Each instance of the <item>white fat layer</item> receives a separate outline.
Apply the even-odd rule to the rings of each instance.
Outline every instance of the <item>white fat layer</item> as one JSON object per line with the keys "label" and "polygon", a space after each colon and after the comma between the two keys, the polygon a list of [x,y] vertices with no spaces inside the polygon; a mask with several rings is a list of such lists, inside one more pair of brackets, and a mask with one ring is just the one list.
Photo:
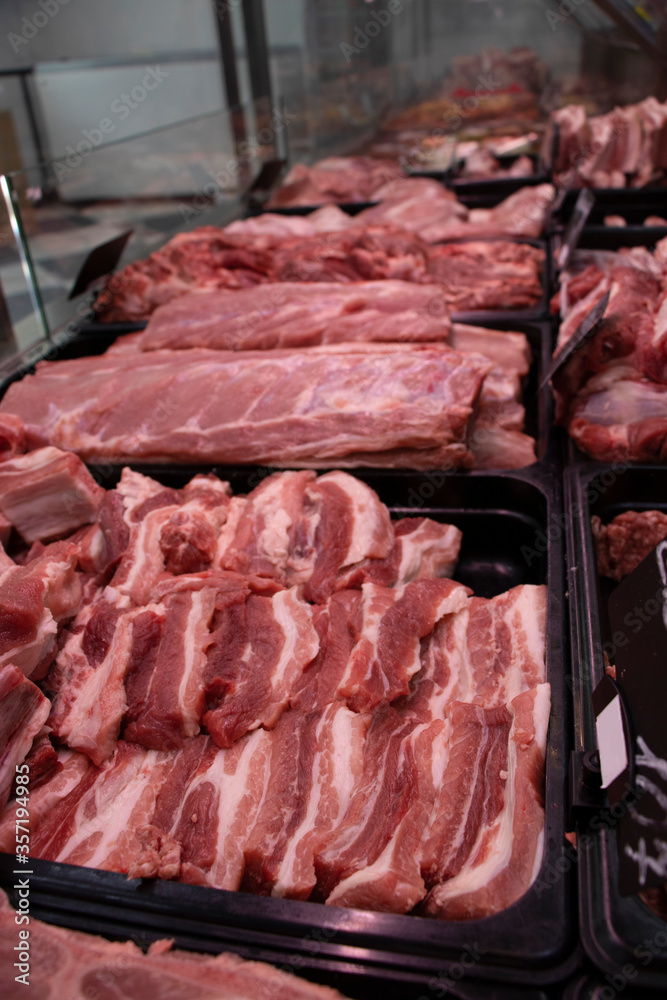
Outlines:
{"label": "white fat layer", "polygon": [[[160,546],[160,539],[163,526],[173,512],[180,508],[174,506],[170,506],[151,511],[135,529],[136,533],[131,542],[131,549],[133,556],[131,567],[125,580],[117,584],[117,588],[123,593],[132,595],[136,587],[142,592],[149,586],[152,579],[158,574],[164,570],[164,559]],[[150,569],[152,564],[157,570],[157,574]]]}
{"label": "white fat layer", "polygon": [[[96,833],[101,832],[102,836],[93,853],[86,861],[88,867],[102,867],[110,852],[116,846],[119,835],[133,828],[132,814],[146,788],[152,785],[154,776],[153,771],[159,761],[166,759],[169,755],[162,751],[147,751],[130,760],[119,775],[114,773],[114,761],[109,761],[100,777],[79,804],[73,833],[55,859],[63,862]],[[95,809],[89,809],[92,800]]]}
{"label": "white fat layer", "polygon": [[290,533],[293,523],[292,519],[285,508],[285,490],[289,488],[289,479],[299,473],[285,473],[267,486],[254,502],[254,514],[258,522],[264,524],[258,535],[257,542],[258,550],[266,555],[272,563],[284,570],[287,565],[291,548]]}
{"label": "white fat layer", "polygon": [[[285,896],[294,885],[298,848],[303,838],[316,828],[321,802],[325,795],[335,794],[338,807],[336,817],[331,821],[334,829],[347,810],[354,785],[354,771],[352,759],[355,749],[355,725],[359,717],[341,703],[334,703],[328,707],[319,722],[315,734],[317,746],[321,745],[323,737],[326,741],[325,752],[318,750],[313,756],[309,797],[306,813],[301,823],[290,839],[272,892],[273,896]],[[330,769],[325,755],[332,761],[335,780],[334,790],[329,784]]]}
{"label": "white fat layer", "polygon": [[550,685],[547,683],[543,683],[537,686],[533,711],[534,733],[535,731],[534,739],[536,744],[540,749],[543,755],[546,755],[547,734],[548,730],[550,715]]}
{"label": "white fat layer", "polygon": [[0,667],[11,664],[17,667],[28,677],[32,674],[49,647],[54,643],[58,627],[50,611],[45,607],[40,618],[35,637],[30,643],[18,645],[7,651],[0,658]]}
{"label": "white fat layer", "polygon": [[[437,897],[439,902],[482,889],[510,864],[514,839],[515,784],[517,748],[510,734],[508,745],[508,757],[507,770],[510,776],[505,783],[505,797],[503,809],[493,825],[492,847],[483,863],[475,867],[475,861],[483,839],[489,836],[489,827],[483,827],[480,831],[466,863],[458,874],[437,888]],[[474,781],[471,787],[480,779],[476,769]]]}
{"label": "white fat layer", "polygon": [[[505,800],[502,812],[494,825],[497,831],[492,841],[493,846],[484,862],[475,867],[475,860],[482,838],[488,831],[482,830],[465,866],[455,877],[438,887],[437,896],[440,902],[460,895],[478,891],[487,885],[510,864],[514,839],[514,826],[516,797],[517,745],[513,738],[515,718],[513,720],[508,743],[508,756],[507,771],[509,776],[505,784]],[[542,684],[537,687],[533,709],[534,738],[544,754],[550,711],[550,685]],[[533,861],[531,882],[535,877],[541,863],[544,839],[543,829],[535,849],[536,853]],[[514,706],[508,706],[513,715]]]}
{"label": "white fat layer", "polygon": [[178,704],[182,712],[181,732],[184,737],[193,736],[200,732],[199,712],[193,701],[193,696],[201,685],[203,671],[206,664],[206,656],[204,649],[209,633],[208,628],[215,606],[215,592],[210,588],[205,588],[191,594],[191,609],[188,615],[186,628],[183,638],[183,647],[184,667],[181,677],[178,692]]}
{"label": "white fat layer", "polygon": [[146,500],[162,492],[164,488],[159,482],[125,467],[122,472],[120,481],[116,488],[123,498],[125,511],[125,521],[130,524],[130,515]]}
{"label": "white fat layer", "polygon": [[131,631],[133,616],[129,613],[117,622],[112,642],[103,661],[94,669],[90,669],[84,683],[77,689],[77,695],[60,727],[60,735],[65,736],[70,747],[97,750],[105,733],[118,732],[122,717],[127,708],[126,696],[123,681],[128,668],[131,648]]}
{"label": "white fat layer", "polygon": [[397,585],[402,585],[420,577],[424,560],[432,561],[437,556],[434,568],[434,575],[441,577],[451,577],[457,560],[460,547],[461,531],[452,525],[442,526],[447,529],[441,538],[435,539],[429,535],[430,524],[425,528],[420,527],[414,532],[401,536],[397,540],[401,545],[401,558],[398,571]]}
{"label": "white fat layer", "polygon": [[383,558],[389,555],[393,544],[393,539],[381,546],[375,536],[381,526],[378,497],[368,486],[355,477],[343,472],[336,471],[328,474],[324,478],[334,481],[349,497],[352,507],[352,530],[348,549],[342,563],[343,567],[353,565],[368,557]]}
{"label": "white fat layer", "polygon": [[[522,661],[529,660],[541,668],[538,678],[531,678],[531,683],[543,683],[545,679],[545,638],[546,610],[545,591],[543,586],[525,585],[519,590],[517,600],[513,606],[520,618],[509,621],[514,634],[520,628],[524,633],[527,645],[521,656]],[[507,702],[511,700],[527,688],[526,679],[521,671],[511,670],[507,682]]]}
{"label": "white fat layer", "polygon": [[272,598],[273,614],[284,635],[285,639],[272,679],[272,689],[280,698],[285,685],[285,679],[289,677],[290,670],[296,666],[302,669],[316,656],[319,646],[319,637],[312,623],[312,612],[309,606],[298,599],[295,589],[279,592]]}
{"label": "white fat layer", "polygon": [[247,502],[246,497],[232,497],[227,508],[227,517],[226,521],[222,527],[218,537],[213,565],[216,569],[224,565],[225,557],[230,546],[233,542],[240,519],[245,509]]}

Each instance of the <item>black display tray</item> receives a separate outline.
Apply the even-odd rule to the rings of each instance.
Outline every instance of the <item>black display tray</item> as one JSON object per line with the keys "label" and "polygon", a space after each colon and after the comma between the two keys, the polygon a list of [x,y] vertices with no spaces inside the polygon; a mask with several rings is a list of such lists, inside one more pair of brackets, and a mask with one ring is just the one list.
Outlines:
{"label": "black display tray", "polygon": [[[590,188],[596,199],[589,218],[592,225],[601,225],[606,215],[622,215],[632,225],[642,224],[644,219],[651,214],[667,218],[667,187],[647,187],[643,188]],[[570,216],[582,189],[568,190],[556,217],[558,222],[565,223]]]}
{"label": "black display tray", "polygon": [[[573,512],[567,523],[567,552],[572,664],[573,670],[571,681],[574,709],[575,751],[586,752],[597,748],[591,693],[604,675],[603,643],[609,640],[610,629],[607,614],[607,602],[615,583],[598,576],[590,520],[596,514],[606,523],[625,510],[659,509],[667,513],[667,469],[654,466],[616,466],[587,463],[566,470],[564,487],[566,510]],[[600,830],[589,831],[585,824],[580,827],[579,894],[581,937],[586,951],[597,967],[612,975],[621,972],[625,964],[633,964],[639,973],[632,984],[667,991],[667,923],[656,916],[636,897],[622,897],[618,890],[618,863],[614,822]],[[639,960],[635,950],[656,939],[666,944],[648,965]],[[660,693],[656,691],[657,705],[662,709]]]}
{"label": "black display tray", "polygon": [[[553,349],[554,337],[553,320],[537,321],[516,320],[511,313],[490,317],[485,313],[481,317],[477,314],[456,318],[455,322],[468,323],[489,328],[523,333],[528,339],[532,355],[531,367],[523,385],[523,402],[526,413],[525,433],[536,439],[536,462],[555,468],[560,463],[562,450],[561,432],[553,427],[553,400],[549,386],[540,387],[548,367]],[[51,349],[49,359],[55,361],[102,355],[121,335],[129,331],[116,329],[121,324],[83,324],[74,336],[60,347]],[[0,399],[9,385],[35,369],[31,367],[18,372],[0,386]]]}
{"label": "black display tray", "polygon": [[[593,250],[616,251],[626,247],[644,246],[652,251],[655,247],[656,243],[667,235],[667,227],[650,227],[642,226],[610,227],[602,225],[588,225],[583,228],[576,249],[581,250]],[[559,227],[551,236],[549,241],[551,249],[551,259],[554,263],[554,273],[556,273],[556,266],[557,256],[561,241],[563,229]]]}
{"label": "black display tray", "polygon": [[[521,900],[505,911],[482,920],[450,924],[418,917],[365,912],[167,882],[128,880],[123,875],[37,860],[31,865],[30,906],[32,915],[74,928],[120,937],[130,935],[143,944],[160,936],[174,938],[177,946],[212,952],[225,950],[291,967],[317,979],[335,984],[352,997],[376,995],[411,997],[442,995],[446,975],[454,997],[522,996],[518,989],[491,993],[489,981],[526,987],[530,998],[542,995],[536,987],[564,980],[578,965],[572,871],[562,874],[566,823],[566,764],[569,756],[571,723],[568,711],[562,538],[549,527],[558,523],[561,507],[560,486],[550,473],[535,469],[528,474],[470,476],[376,471],[354,472],[376,490],[395,516],[425,515],[457,524],[464,533],[457,578],[487,598],[519,583],[546,583],[549,588],[546,653],[547,677],[552,686],[552,710],[547,749],[545,803],[545,857],[536,883]],[[219,469],[239,492],[255,486],[270,469]],[[151,469],[149,473],[167,485],[181,486],[196,469]],[[13,894],[15,860],[12,855],[0,856],[0,884]],[[482,953],[460,984],[461,960],[474,946]],[[118,470],[103,468],[99,479],[109,488]]]}

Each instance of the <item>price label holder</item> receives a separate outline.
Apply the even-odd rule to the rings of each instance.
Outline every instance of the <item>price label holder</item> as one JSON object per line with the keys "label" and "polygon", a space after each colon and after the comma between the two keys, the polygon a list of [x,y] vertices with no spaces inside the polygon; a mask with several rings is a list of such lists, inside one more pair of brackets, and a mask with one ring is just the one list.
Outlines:
{"label": "price label holder", "polygon": [[646,888],[664,885],[667,881],[667,723],[664,715],[667,702],[667,538],[613,591],[608,603],[617,682],[606,676],[592,695],[600,753],[603,786],[607,788],[612,814],[618,822],[619,889],[622,895],[632,895]]}
{"label": "price label holder", "polygon": [[118,236],[96,247],[88,254],[81,267],[68,297],[70,301],[94,287],[96,283],[113,272],[134,230],[130,229]]}
{"label": "price label holder", "polygon": [[547,372],[540,384],[540,392],[545,386],[568,361],[577,350],[594,334],[603,318],[610,299],[610,289],[595,307],[589,312],[573,335],[569,338],[567,342],[557,349],[553,356]]}
{"label": "price label holder", "polygon": [[595,203],[595,196],[590,189],[583,189],[580,193],[575,204],[572,216],[564,232],[561,245],[557,255],[557,261],[559,269],[564,269],[568,266],[572,253],[577,245],[586,222]]}

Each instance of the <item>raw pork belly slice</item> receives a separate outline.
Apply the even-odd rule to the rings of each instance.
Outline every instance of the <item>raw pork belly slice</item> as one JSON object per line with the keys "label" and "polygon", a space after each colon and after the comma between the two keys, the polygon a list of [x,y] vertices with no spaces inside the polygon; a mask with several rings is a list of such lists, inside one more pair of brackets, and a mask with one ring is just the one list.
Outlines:
{"label": "raw pork belly slice", "polygon": [[119,490],[125,510],[121,521],[119,506],[110,529],[112,548],[116,524],[121,535],[124,524],[127,529],[123,537],[127,539],[120,563],[112,581],[114,588],[130,597],[138,604],[147,603],[156,585],[174,575],[206,571],[213,563],[221,529],[226,521],[230,501],[227,484],[201,476],[195,477],[182,491],[166,490],[153,480],[124,470]]}
{"label": "raw pork belly slice", "polygon": [[312,471],[273,473],[251,492],[235,523],[235,533],[218,546],[217,561],[225,568],[244,573],[271,577],[284,586],[304,585],[304,597],[316,603],[323,603],[333,591],[345,585],[340,579],[353,568],[369,560],[387,558],[394,545],[394,534],[388,512],[373,490],[354,477],[342,472],[332,472],[317,478]]}
{"label": "raw pork belly slice", "polygon": [[521,585],[490,599],[472,597],[458,613],[439,622],[422,645],[421,656],[421,670],[413,682],[413,690],[408,703],[411,709],[422,718],[443,718],[448,704],[454,701],[467,702],[487,708],[501,707],[523,692],[545,681],[546,587],[539,585]]}
{"label": "raw pork belly slice", "polygon": [[[156,829],[165,831],[181,845],[180,881],[236,891],[240,886],[245,864],[244,849],[258,811],[265,797],[270,776],[270,761],[274,734],[259,729],[240,740],[230,749],[221,750],[206,736],[197,737],[187,742],[157,795],[152,824]],[[138,877],[144,873],[134,868],[133,874]]]}
{"label": "raw pork belly slice", "polygon": [[141,350],[183,349],[195,347],[238,351],[275,348],[300,348],[324,344],[354,341],[446,341],[451,328],[441,290],[436,285],[421,286],[398,280],[356,282],[348,285],[328,282],[271,284],[245,291],[225,291],[189,294],[155,312],[139,342]]}
{"label": "raw pork belly slice", "polygon": [[35,830],[31,830],[31,856],[108,870],[172,878],[178,875],[180,868],[180,844],[151,824],[157,794],[177,760],[178,753],[152,751],[118,740],[113,756],[100,770],[92,768],[85,772],[79,783],[46,814]]}
{"label": "raw pork belly slice", "polygon": [[385,586],[402,586],[416,579],[439,577],[452,577],[459,555],[462,537],[460,530],[452,525],[440,523],[428,518],[418,517],[401,519],[393,523],[395,541],[391,551],[385,559],[366,559],[338,576],[337,589],[352,588],[366,582],[376,583]]}
{"label": "raw pork belly slice", "polygon": [[206,652],[211,642],[209,627],[215,610],[216,592],[212,587],[171,594],[154,610],[147,607],[133,619],[133,645],[125,681],[127,704],[124,739],[152,749],[173,749],[181,747],[186,739],[198,734],[205,701],[203,681],[206,664]]}
{"label": "raw pork belly slice", "polygon": [[0,600],[0,666],[12,664],[20,668],[25,675],[36,680],[44,676],[56,651],[56,637],[59,625],[77,613],[82,599],[81,582],[75,570],[78,547],[70,542],[58,542],[46,547],[40,555],[26,565],[6,569],[1,577]]}
{"label": "raw pork belly slice", "polygon": [[83,608],[69,632],[47,679],[48,687],[56,692],[49,722],[55,735],[72,747],[85,753],[99,766],[112,755],[127,706],[124,680],[130,667],[135,639],[133,629],[135,619],[141,616],[143,609],[129,610],[129,601],[111,588],[107,588],[101,599]]}
{"label": "raw pork belly slice", "polygon": [[[441,345],[365,345],[326,346],[301,352],[228,352],[193,349],[186,356],[170,351],[148,352],[140,358],[120,355],[41,364],[37,373],[9,386],[2,408],[20,414],[33,441],[50,441],[80,454],[85,460],[237,462],[300,466],[345,466],[368,465],[417,469],[470,467],[473,460],[465,442],[469,421],[490,364],[483,356],[458,354]],[[77,382],[77,399],[72,399],[71,378]],[[156,400],[160,400],[162,419],[156,419]]]}
{"label": "raw pork belly slice", "polygon": [[536,307],[543,294],[541,275],[544,265],[545,251],[529,244],[503,241],[469,242],[464,241],[431,248],[429,255],[429,274],[443,287],[446,305],[454,311],[527,309]]}
{"label": "raw pork belly slice", "polygon": [[[395,826],[392,832],[392,821],[385,820],[383,839],[390,835],[379,855],[375,845],[370,856],[378,854],[374,861],[344,876],[327,898],[327,904],[407,914],[424,896],[426,888],[420,872],[419,851],[422,832],[428,821],[436,796],[438,780],[446,753],[447,728],[441,719],[415,726],[400,747],[398,783],[399,797],[392,803],[391,812]],[[356,868],[356,861],[349,867]]]}
{"label": "raw pork belly slice", "polygon": [[[88,757],[75,751],[61,749],[57,752],[58,767],[54,769],[47,780],[34,789],[30,786],[30,828],[31,834],[37,830],[44,817],[76,788],[88,772],[94,772],[94,767]],[[11,801],[0,822],[0,851],[14,854],[16,847],[15,811]]]}
{"label": "raw pork belly slice", "polygon": [[[30,915],[30,987],[43,1000],[58,1000],[66,996],[73,1000],[114,995],[125,1000],[144,1000],[148,997],[199,1000],[302,1000],[343,1000],[336,990],[308,982],[263,963],[245,961],[233,954],[207,955],[170,950],[170,942],[155,941],[145,955],[134,942],[112,942],[100,937],[58,927],[37,920]],[[0,968],[12,970],[17,954],[13,949],[18,938],[14,911],[4,895],[0,892]],[[27,988],[8,975],[5,1000],[20,1000]]]}
{"label": "raw pork belly slice", "polygon": [[362,773],[354,786],[349,806],[341,822],[321,838],[315,853],[315,868],[318,879],[318,893],[326,899],[338,883],[374,863],[380,856],[393,835],[399,822],[411,806],[417,793],[414,777],[414,755],[406,752],[406,746],[419,723],[413,713],[403,713],[385,703],[374,712],[364,745]]}
{"label": "raw pork belly slice", "polygon": [[363,745],[370,718],[350,712],[342,703],[333,703],[323,711],[306,714],[293,711],[285,712],[273,733],[270,776],[265,797],[245,848],[246,865],[243,885],[259,893],[307,899],[316,883],[313,853],[320,839],[345,815],[357,778],[361,775]]}
{"label": "raw pork belly slice", "polygon": [[49,701],[36,686],[15,666],[7,665],[0,668],[0,809],[4,807],[10,796],[16,775],[16,766],[22,764],[32,745],[33,740],[47,719],[50,709]]}
{"label": "raw pork belly slice", "polygon": [[363,584],[361,601],[352,624],[357,640],[336,689],[336,696],[345,700],[354,711],[370,710],[384,701],[389,702],[402,695],[408,694],[410,679],[420,668],[420,641],[431,632],[440,618],[460,610],[467,601],[468,589],[448,579],[426,579],[411,582],[398,589],[391,589],[372,583]]}
{"label": "raw pork belly slice", "polygon": [[313,611],[298,595],[295,587],[269,598],[251,595],[243,605],[234,605],[217,614],[205,674],[206,700],[209,707],[202,720],[214,740],[220,747],[229,747],[248,731],[259,727],[272,728],[280,717],[302,672],[318,653],[319,637],[313,625]]}
{"label": "raw pork belly slice", "polygon": [[507,772],[508,740],[511,722],[510,714],[505,707],[489,708],[454,701],[449,707],[447,713],[451,728],[448,744],[447,763],[438,789],[431,820],[426,830],[425,841],[421,851],[421,870],[428,886],[443,882],[457,875],[464,866],[481,832],[492,827],[503,807],[504,801],[502,774]]}
{"label": "raw pork belly slice", "polygon": [[603,525],[599,517],[592,517],[592,530],[595,541],[598,571],[600,575],[605,576],[620,582],[624,577],[634,570],[667,535],[667,515],[657,509],[647,511],[626,511],[614,518],[609,524]]}
{"label": "raw pork belly slice", "polygon": [[57,448],[47,447],[8,460],[0,464],[0,510],[28,543],[66,535],[95,520],[104,493],[77,456],[61,451]]}
{"label": "raw pork belly slice", "polygon": [[[550,706],[550,686],[542,684],[517,696],[508,706],[511,723],[507,748],[507,763],[497,776],[504,784],[503,802],[499,812],[497,802],[483,811],[483,821],[464,863],[451,878],[431,890],[424,904],[425,915],[454,920],[478,919],[503,910],[519,899],[534,881],[542,860],[544,833],[543,779]],[[502,762],[494,757],[494,769]]]}

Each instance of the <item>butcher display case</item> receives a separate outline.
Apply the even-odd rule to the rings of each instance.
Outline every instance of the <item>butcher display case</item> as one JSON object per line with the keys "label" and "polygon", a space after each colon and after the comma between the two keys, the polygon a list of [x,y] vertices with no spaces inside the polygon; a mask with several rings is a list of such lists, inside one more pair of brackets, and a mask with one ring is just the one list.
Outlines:
{"label": "butcher display case", "polygon": [[[267,11],[260,30],[235,49],[244,98],[227,110],[214,109],[98,142],[97,125],[77,148],[58,149],[56,112],[49,118],[51,159],[3,177],[1,281],[6,303],[0,346],[0,392],[32,373],[37,360],[75,361],[124,350],[118,336],[145,329],[147,319],[100,321],[95,302],[109,275],[148,257],[180,234],[245,218],[262,220],[290,170],[329,157],[360,155],[384,158],[455,193],[465,213],[490,211],[517,191],[551,184],[556,144],[543,141],[549,113],[571,103],[592,116],[664,91],[657,51],[664,28],[659,5],[618,0],[557,6],[540,0],[296,1]],[[375,489],[395,520],[416,514],[460,527],[464,538],[456,579],[486,599],[521,585],[547,585],[546,670],[552,692],[546,759],[544,852],[528,891],[503,911],[469,920],[427,920],[423,913],[380,912],[158,879],[129,879],[118,872],[35,859],[31,867],[31,911],[40,919],[146,945],[165,936],[198,953],[230,952],[275,963],[361,1000],[380,991],[389,999],[413,1000],[450,995],[459,1000],[548,1000],[605,996],[606,987],[663,991],[667,984],[667,926],[659,904],[620,891],[615,831],[596,767],[592,692],[605,674],[606,605],[611,589],[596,571],[592,515],[606,522],[626,509],[665,509],[664,468],[646,466],[615,468],[587,462],[556,426],[548,373],[558,329],[549,305],[558,287],[557,261],[579,192],[563,189],[541,237],[510,237],[544,257],[532,308],[454,313],[454,322],[525,336],[530,357],[521,381],[526,433],[536,440],[535,461],[520,469],[427,472],[353,468],[352,475]],[[667,233],[667,188],[599,189],[578,249],[653,248]],[[278,461],[234,466],[193,460],[186,465],[132,463],[134,470],[155,479],[168,495],[197,475],[219,475],[235,495],[248,493],[278,467]],[[48,67],[41,75],[46,87],[81,92],[86,66]],[[97,482],[110,491],[122,473],[114,460],[89,463]],[[0,883],[14,900],[15,857],[0,855]],[[266,49],[264,72],[245,63],[253,43]],[[292,220],[318,207],[311,204],[274,209]],[[372,200],[342,205],[350,217],[374,204]],[[240,33],[240,4],[228,4],[225,11]],[[648,962],[641,961],[646,938],[655,943]],[[73,379],[70,399],[80,402]],[[587,960],[596,970],[578,971]]]}

